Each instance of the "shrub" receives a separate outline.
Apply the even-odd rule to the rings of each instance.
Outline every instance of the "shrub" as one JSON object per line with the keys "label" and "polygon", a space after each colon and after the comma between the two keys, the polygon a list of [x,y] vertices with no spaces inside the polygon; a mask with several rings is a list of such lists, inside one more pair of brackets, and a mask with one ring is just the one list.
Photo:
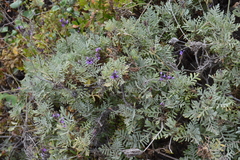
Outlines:
{"label": "shrub", "polygon": [[[18,123],[32,124],[34,128],[22,130],[26,139],[24,143],[27,155],[33,159],[43,158],[56,159],[68,159],[102,157],[106,159],[122,159],[137,155],[130,151],[147,152],[146,157],[150,157],[152,152],[156,152],[161,155],[186,159],[236,159],[239,155],[239,126],[238,92],[233,93],[239,88],[239,42],[231,37],[232,32],[238,29],[239,25],[234,24],[234,16],[224,13],[216,6],[204,13],[202,17],[196,18],[190,18],[190,14],[187,9],[180,4],[168,2],[161,6],[149,6],[139,18],[121,18],[120,22],[113,19],[105,22],[104,27],[100,26],[94,32],[80,33],[74,32],[69,36],[61,39],[57,42],[55,55],[48,57],[37,55],[25,61],[26,76],[22,83],[22,91],[20,95],[27,98],[12,106],[11,116]],[[184,35],[181,40],[175,38],[179,33]],[[154,148],[148,148],[153,141]],[[24,113],[24,116],[18,117],[20,112]],[[32,141],[25,136],[32,137]],[[178,149],[177,144],[183,148]]]}

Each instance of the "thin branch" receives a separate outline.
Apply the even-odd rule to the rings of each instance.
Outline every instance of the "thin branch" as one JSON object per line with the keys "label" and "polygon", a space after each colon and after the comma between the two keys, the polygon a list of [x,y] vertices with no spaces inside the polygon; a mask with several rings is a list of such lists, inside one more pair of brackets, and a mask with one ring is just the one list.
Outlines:
{"label": "thin branch", "polygon": [[139,20],[140,22],[140,19],[145,12],[149,6],[151,4],[152,0],[150,0],[144,9],[139,17],[134,25],[135,26],[138,22]]}
{"label": "thin branch", "polygon": [[[172,8],[172,5],[170,4],[171,10],[170,10],[172,15],[179,28],[182,33],[187,40],[190,40],[187,38],[187,35],[183,32],[183,30],[182,30],[181,25],[178,23],[178,20],[176,18],[175,14],[173,13],[173,8]],[[170,3],[170,2],[169,2]]]}
{"label": "thin branch", "polygon": [[172,136],[171,135],[170,141],[168,147],[170,152],[173,153],[171,149]]}
{"label": "thin branch", "polygon": [[159,132],[155,135],[153,139],[146,148],[145,148],[143,152],[145,152],[150,146],[153,142],[159,135],[162,131],[164,127],[163,122],[161,122],[161,128]]}
{"label": "thin branch", "polygon": [[227,95],[229,94],[225,95],[228,96],[239,102],[240,102],[240,99],[237,98],[232,95]]}
{"label": "thin branch", "polygon": [[123,85],[119,86],[121,87],[122,95],[122,97],[124,102],[127,106],[131,107],[130,103],[127,102],[125,97],[124,86]]}
{"label": "thin branch", "polygon": [[180,160],[176,158],[175,158],[161,152],[157,152],[160,154],[168,158],[175,160]]}

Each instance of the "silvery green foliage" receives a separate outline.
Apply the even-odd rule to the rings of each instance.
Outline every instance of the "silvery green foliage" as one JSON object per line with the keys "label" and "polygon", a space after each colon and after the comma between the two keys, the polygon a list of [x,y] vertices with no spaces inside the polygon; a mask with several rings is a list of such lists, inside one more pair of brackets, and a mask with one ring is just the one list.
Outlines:
{"label": "silvery green foliage", "polygon": [[[36,128],[35,136],[40,136],[39,145],[48,147],[51,159],[70,158],[70,151],[75,155],[89,156],[96,148],[109,159],[126,159],[122,152],[125,149],[137,148],[143,150],[159,131],[163,122],[163,130],[156,139],[160,140],[165,139],[169,140],[168,146],[172,146],[172,142],[184,142],[189,144],[181,159],[199,159],[203,158],[214,159],[227,159],[236,158],[239,154],[239,131],[238,127],[240,114],[237,108],[236,99],[231,93],[231,87],[239,85],[239,62],[235,59],[239,58],[239,43],[231,37],[231,33],[239,27],[234,24],[234,17],[222,13],[217,6],[205,13],[203,17],[195,19],[185,18],[189,16],[181,5],[173,4],[169,2],[160,7],[149,7],[145,13],[138,19],[132,18],[127,19],[123,18],[119,21],[110,20],[105,23],[104,33],[87,33],[83,35],[76,33],[65,39],[61,39],[56,46],[56,54],[46,58],[37,56],[25,62],[26,76],[21,85],[35,104],[22,112],[28,112]],[[178,28],[184,28],[188,33],[185,38],[203,42],[210,46],[204,54],[215,55],[223,64],[213,76],[214,84],[203,88],[197,85],[200,80],[199,73],[187,73],[174,67],[176,58],[172,52],[174,48],[166,42],[175,35]],[[100,47],[100,59],[97,58],[95,49]],[[14,107],[12,117],[16,116],[18,108]],[[152,143],[158,147],[164,147],[160,145]],[[183,13],[182,19],[179,13]]]}

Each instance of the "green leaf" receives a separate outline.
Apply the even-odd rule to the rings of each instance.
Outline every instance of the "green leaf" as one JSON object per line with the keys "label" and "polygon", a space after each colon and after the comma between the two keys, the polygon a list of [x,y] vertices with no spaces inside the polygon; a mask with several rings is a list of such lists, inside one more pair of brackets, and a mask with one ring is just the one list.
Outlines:
{"label": "green leaf", "polygon": [[72,10],[72,7],[68,7],[66,10],[69,12],[72,12],[73,8]]}
{"label": "green leaf", "polygon": [[27,17],[28,19],[32,19],[34,15],[35,15],[34,10],[27,10],[29,11],[24,11],[23,14],[23,16]]}
{"label": "green leaf", "polygon": [[33,0],[32,3],[32,5],[38,7],[42,7],[44,4],[43,0]]}
{"label": "green leaf", "polygon": [[11,4],[10,7],[13,8],[17,8],[22,4],[22,0],[17,0],[17,1]]}
{"label": "green leaf", "polygon": [[15,126],[11,127],[9,127],[8,131],[10,132],[14,130],[15,128]]}
{"label": "green leaf", "polygon": [[5,99],[7,100],[5,101],[10,101],[13,103],[11,104],[16,104],[17,102],[17,97],[13,95],[5,94],[0,94],[0,100]]}
{"label": "green leaf", "polygon": [[56,11],[60,9],[60,7],[56,5],[54,5],[51,10],[54,11]]}
{"label": "green leaf", "polygon": [[233,14],[238,17],[240,17],[240,8],[237,8],[233,10]]}
{"label": "green leaf", "polygon": [[1,29],[0,27],[0,31],[1,33],[8,32],[8,27],[2,27]]}
{"label": "green leaf", "polygon": [[12,34],[10,35],[16,35],[18,32],[16,30],[12,30]]}

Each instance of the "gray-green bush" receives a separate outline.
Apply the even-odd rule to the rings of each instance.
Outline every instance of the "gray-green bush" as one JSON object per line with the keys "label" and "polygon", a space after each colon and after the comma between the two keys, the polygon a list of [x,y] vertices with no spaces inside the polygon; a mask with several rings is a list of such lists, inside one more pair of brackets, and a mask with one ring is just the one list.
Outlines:
{"label": "gray-green bush", "polygon": [[[94,33],[88,32],[84,34],[74,33],[70,36],[57,42],[56,54],[49,58],[38,56],[25,61],[26,76],[22,83],[22,94],[26,96],[24,100],[12,106],[11,115],[15,120],[19,122],[19,114],[23,112],[27,122],[33,125],[34,132],[28,131],[34,139],[25,144],[33,147],[26,152],[34,159],[42,158],[57,159],[76,159],[80,157],[101,157],[105,155],[105,159],[125,159],[128,155],[123,154],[124,149],[136,149],[144,150],[156,134],[159,135],[154,139],[159,142],[163,140],[167,141],[163,145],[152,142],[157,149],[151,148],[152,152],[160,149],[181,159],[236,159],[239,155],[239,100],[233,92],[235,88],[239,87],[239,42],[230,36],[240,26],[234,23],[234,15],[224,14],[217,6],[205,12],[203,16],[195,19],[191,18],[190,11],[178,4],[168,2],[161,6],[149,6],[144,14],[137,18],[121,19],[121,21],[110,20],[105,23],[104,28],[100,28]],[[181,156],[174,154],[176,148],[171,144],[183,145]],[[182,43],[177,38],[175,43],[168,44],[169,39],[176,37],[183,33]],[[191,69],[185,65],[188,61]]]}

